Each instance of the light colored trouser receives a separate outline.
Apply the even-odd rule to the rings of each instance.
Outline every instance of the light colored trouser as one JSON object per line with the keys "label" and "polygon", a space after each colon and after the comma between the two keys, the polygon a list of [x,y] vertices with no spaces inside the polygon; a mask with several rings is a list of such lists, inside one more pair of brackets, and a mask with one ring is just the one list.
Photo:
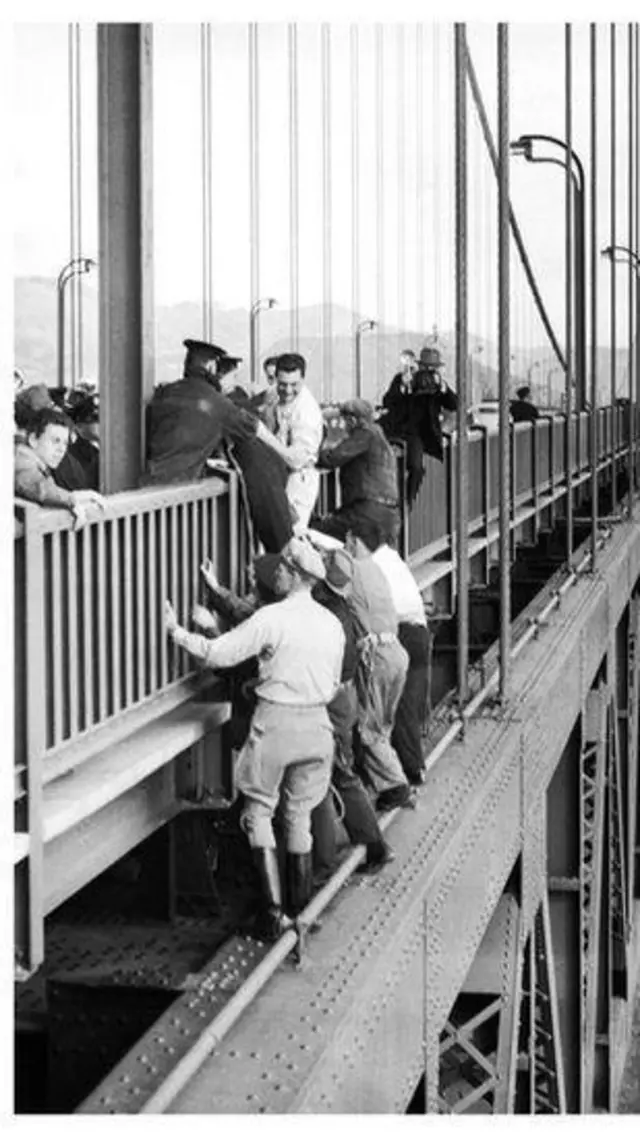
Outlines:
{"label": "light colored trouser", "polygon": [[258,700],[247,740],[240,754],[236,783],[246,798],[240,821],[252,847],[275,848],[272,819],[281,797],[287,850],[292,853],[306,853],[312,849],[310,818],[312,810],[322,801],[329,787],[334,743],[330,722],[325,707],[294,707]]}
{"label": "light colored trouser", "polygon": [[395,636],[391,642],[374,643],[367,661],[360,660],[356,673],[356,686],[358,697],[358,724],[361,747],[360,763],[363,774],[376,795],[397,786],[408,783],[398,756],[391,743],[391,735],[394,725],[395,713],[403,691],[409,662],[408,654]]}
{"label": "light colored trouser", "polygon": [[306,529],[317,499],[319,490],[319,471],[314,467],[306,467],[300,470],[293,471],[289,475],[286,488],[287,497],[294,513],[294,523],[297,529]]}

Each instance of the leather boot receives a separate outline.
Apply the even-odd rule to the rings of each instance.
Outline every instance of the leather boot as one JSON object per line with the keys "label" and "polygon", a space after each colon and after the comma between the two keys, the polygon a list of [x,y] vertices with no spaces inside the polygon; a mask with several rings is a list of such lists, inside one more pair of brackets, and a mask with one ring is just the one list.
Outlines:
{"label": "leather boot", "polygon": [[292,926],[291,922],[283,912],[282,905],[282,893],[277,853],[276,849],[266,848],[253,848],[252,852],[255,865],[257,869],[263,895],[263,908],[256,922],[256,935],[261,939],[267,942],[274,942],[287,930]]}
{"label": "leather boot", "polygon": [[287,911],[294,919],[306,907],[311,898],[313,886],[312,881],[312,852],[300,854],[288,852],[286,860],[287,902]]}

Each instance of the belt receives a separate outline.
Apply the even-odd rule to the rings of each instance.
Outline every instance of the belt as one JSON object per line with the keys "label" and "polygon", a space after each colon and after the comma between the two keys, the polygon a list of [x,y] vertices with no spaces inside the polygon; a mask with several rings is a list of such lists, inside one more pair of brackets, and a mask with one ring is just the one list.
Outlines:
{"label": "belt", "polygon": [[267,698],[260,694],[257,698],[257,703],[261,702],[271,706],[278,706],[293,710],[305,710],[322,708],[326,710],[327,702],[319,702],[308,704],[288,703]]}
{"label": "belt", "polygon": [[373,502],[373,503],[392,508],[398,508],[399,503],[397,498],[394,499],[377,497],[372,497],[366,500]]}
{"label": "belt", "polygon": [[369,644],[381,644],[397,642],[398,638],[396,633],[388,632],[384,632],[382,633],[370,633],[358,641],[357,645],[360,649]]}

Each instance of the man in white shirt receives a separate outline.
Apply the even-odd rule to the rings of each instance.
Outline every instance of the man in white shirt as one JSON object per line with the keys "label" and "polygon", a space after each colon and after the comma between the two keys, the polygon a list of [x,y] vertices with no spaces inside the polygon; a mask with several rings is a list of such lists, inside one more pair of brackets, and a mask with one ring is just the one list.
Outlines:
{"label": "man in white shirt", "polygon": [[287,853],[288,911],[295,917],[309,902],[312,884],[310,815],[328,791],[334,747],[333,733],[326,708],[340,685],[345,638],[339,620],[311,598],[311,588],[326,575],[322,558],[307,542],[294,538],[284,548],[273,585],[286,599],[262,608],[238,627],[214,640],[181,629],[171,606],[167,604],[166,625],[175,642],[212,668],[228,668],[257,655],[259,676],[256,688],[257,703],[246,742],[240,754],[236,783],[246,799],[241,817],[261,880],[266,906],[261,932],[263,939],[274,940],[291,924],[283,914],[282,894],[272,820],[281,796]]}
{"label": "man in white shirt", "polygon": [[372,560],[382,571],[389,585],[398,622],[398,637],[409,656],[409,665],[401,698],[396,710],[392,742],[409,782],[415,785],[424,782],[424,759],[422,747],[422,734],[427,708],[428,695],[429,637],[424,601],[410,569],[395,550],[382,541],[372,555]]}
{"label": "man in white shirt", "polygon": [[323,437],[324,422],[319,405],[307,387],[305,382],[306,364],[304,357],[296,353],[286,353],[278,357],[276,371],[276,381],[278,400],[275,409],[275,432],[264,439],[282,456],[290,471],[286,490],[288,499],[294,514],[294,530],[298,533],[306,529],[318,496],[319,478],[316,462]]}

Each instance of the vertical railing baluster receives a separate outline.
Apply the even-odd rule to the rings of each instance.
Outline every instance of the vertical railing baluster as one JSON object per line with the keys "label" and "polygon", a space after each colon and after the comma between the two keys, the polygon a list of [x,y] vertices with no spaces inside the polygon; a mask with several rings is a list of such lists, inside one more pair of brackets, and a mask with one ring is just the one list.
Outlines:
{"label": "vertical railing baluster", "polygon": [[159,678],[158,655],[158,626],[162,621],[161,613],[159,618],[159,612],[157,588],[158,579],[157,574],[158,557],[157,552],[157,539],[158,513],[157,509],[151,509],[149,515],[148,564],[146,578],[146,584],[148,599],[148,644],[149,648],[148,669],[148,684],[150,693],[154,692],[162,685]]}
{"label": "vertical railing baluster", "polygon": [[[180,598],[178,571],[178,506],[174,505],[170,507],[171,527],[171,546],[169,551],[171,571],[170,575],[171,599],[178,616],[178,621],[182,621],[182,612]],[[172,644],[171,649],[171,659],[169,680],[174,681],[178,676],[180,669],[181,652]]]}
{"label": "vertical railing baluster", "polygon": [[80,728],[78,711],[79,671],[78,663],[79,655],[78,630],[78,595],[77,548],[78,534],[74,529],[68,532],[68,641],[69,663],[69,733],[72,738],[77,734]]}
{"label": "vertical railing baluster", "polygon": [[132,525],[133,519],[130,515],[123,518],[124,540],[123,584],[124,596],[123,642],[124,650],[124,704],[125,708],[129,706],[133,700],[134,680],[134,645],[132,601],[132,590],[133,586],[132,573],[133,558],[132,553]]}
{"label": "vertical railing baluster", "polygon": [[112,526],[111,555],[111,603],[112,619],[109,633],[112,638],[112,672],[111,676],[113,696],[113,713],[117,714],[122,706],[122,681],[121,658],[122,645],[121,638],[121,593],[124,570],[120,536],[121,532],[121,519],[114,519]]}
{"label": "vertical railing baluster", "polygon": [[103,721],[109,715],[108,694],[107,651],[107,638],[108,633],[106,604],[107,582],[106,543],[106,525],[110,523],[101,519],[96,525],[97,556],[96,561],[97,608],[98,614],[96,631],[97,639],[98,665],[98,721]]}
{"label": "vertical railing baluster", "polygon": [[85,730],[91,729],[94,721],[94,662],[93,639],[92,600],[92,582],[93,578],[92,563],[91,536],[89,527],[85,526],[81,533],[82,545],[82,591],[83,625],[84,725]]}
{"label": "vertical railing baluster", "polygon": [[51,549],[51,583],[52,635],[51,656],[53,701],[52,712],[52,746],[57,746],[62,740],[64,732],[63,703],[63,684],[66,671],[63,658],[62,615],[61,532],[50,533]]}
{"label": "vertical railing baluster", "polygon": [[147,622],[145,612],[145,601],[144,574],[145,564],[144,531],[146,512],[141,512],[134,517],[135,527],[136,553],[136,566],[135,583],[137,639],[136,651],[137,657],[137,676],[136,699],[140,700],[144,698],[146,692],[145,681],[146,659],[146,642]]}
{"label": "vertical railing baluster", "polygon": [[43,757],[46,745],[46,719],[43,711],[47,698],[47,664],[42,642],[43,629],[45,625],[45,575],[43,534],[35,527],[40,515],[36,507],[25,509],[24,525],[26,586],[25,593],[26,659],[26,745],[29,847],[28,875],[29,895],[28,901],[29,917],[28,942],[24,962],[29,971],[39,966],[44,958],[43,865],[42,825],[42,793]]}
{"label": "vertical railing baluster", "polygon": [[159,603],[158,608],[160,643],[160,669],[159,678],[160,684],[163,688],[169,681],[169,642],[164,627],[164,604],[167,599],[174,600],[169,595],[167,575],[168,574],[169,556],[167,533],[168,524],[167,520],[168,506],[162,505],[159,512],[160,534],[160,546],[158,562],[159,578]]}

